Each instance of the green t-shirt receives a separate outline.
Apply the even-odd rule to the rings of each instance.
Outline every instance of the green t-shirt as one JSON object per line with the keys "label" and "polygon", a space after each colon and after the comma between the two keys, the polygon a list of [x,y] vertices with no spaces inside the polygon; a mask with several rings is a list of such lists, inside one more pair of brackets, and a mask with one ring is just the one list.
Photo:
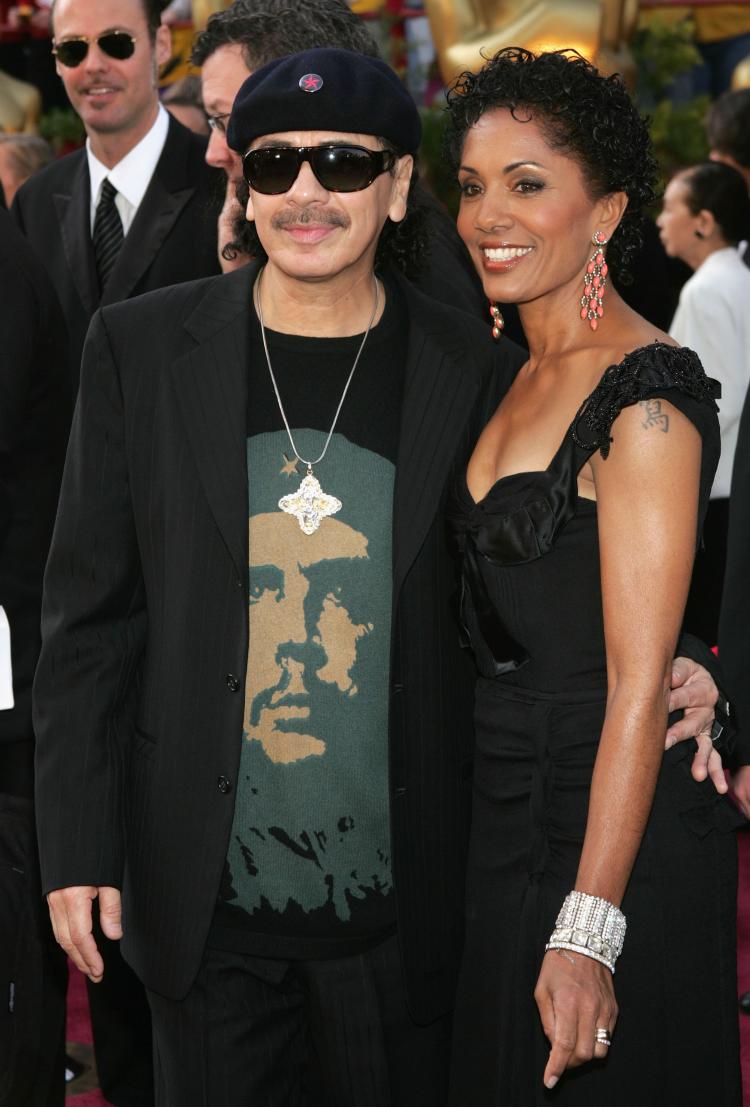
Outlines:
{"label": "green t-shirt", "polygon": [[[240,771],[226,866],[209,944],[272,957],[342,956],[388,933],[394,922],[388,799],[388,727],[392,584],[392,508],[405,347],[403,307],[391,292],[382,318],[368,338],[326,455],[313,469],[323,491],[341,501],[341,510],[324,518],[315,533],[305,534],[297,517],[280,509],[279,499],[297,491],[307,468],[295,458],[272,390],[256,319],[252,320],[247,452],[249,501],[249,644]],[[297,448],[304,458],[318,458],[362,337],[313,339],[267,332],[270,356]]]}

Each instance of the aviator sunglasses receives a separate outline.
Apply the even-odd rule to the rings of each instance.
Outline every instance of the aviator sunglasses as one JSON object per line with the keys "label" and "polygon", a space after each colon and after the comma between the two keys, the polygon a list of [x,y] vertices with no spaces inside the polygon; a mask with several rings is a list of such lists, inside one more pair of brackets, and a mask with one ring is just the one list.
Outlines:
{"label": "aviator sunglasses", "polygon": [[135,50],[136,39],[128,33],[123,31],[110,31],[98,36],[89,37],[83,36],[62,40],[54,44],[52,52],[65,67],[74,68],[80,65],[86,57],[91,44],[96,43],[101,51],[109,57],[118,60],[126,60],[132,56]]}
{"label": "aviator sunglasses", "polygon": [[276,195],[289,191],[297,177],[303,162],[307,161],[317,180],[329,192],[353,192],[365,189],[382,173],[391,169],[397,157],[392,151],[373,151],[357,145],[340,144],[308,147],[265,147],[249,151],[243,156],[243,172],[250,189],[266,195]]}

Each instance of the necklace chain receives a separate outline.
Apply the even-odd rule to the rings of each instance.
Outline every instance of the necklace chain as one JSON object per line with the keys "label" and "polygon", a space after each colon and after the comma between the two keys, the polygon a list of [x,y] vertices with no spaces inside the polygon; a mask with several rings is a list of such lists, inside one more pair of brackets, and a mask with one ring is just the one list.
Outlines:
{"label": "necklace chain", "polygon": [[262,341],[267,364],[277,402],[292,449],[297,459],[308,468],[310,474],[313,466],[319,464],[324,458],[329,446],[348,391],[378,310],[379,300],[379,291],[377,279],[374,275],[374,305],[365,331],[338,405],[322,451],[317,459],[311,460],[303,458],[296,446],[284,408],[275,376],[273,371],[267,343],[260,295],[262,278],[264,270],[260,271],[255,290],[255,304],[261,331]]}

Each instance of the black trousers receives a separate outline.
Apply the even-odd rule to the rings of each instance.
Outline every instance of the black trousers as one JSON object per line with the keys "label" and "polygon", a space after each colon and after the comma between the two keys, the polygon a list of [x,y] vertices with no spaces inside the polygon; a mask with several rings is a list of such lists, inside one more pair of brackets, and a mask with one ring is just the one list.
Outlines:
{"label": "black trousers", "polygon": [[105,965],[103,979],[95,984],[87,979],[89,1005],[99,1085],[108,1102],[117,1107],[154,1107],[151,1017],[144,987],[133,971],[121,957],[119,941],[113,942],[104,936],[99,925],[98,911],[94,908],[94,934]]}
{"label": "black trousers", "polygon": [[33,741],[0,744],[0,1107],[62,1107],[65,1095],[65,1030],[67,971],[66,958],[54,940],[46,904],[41,892],[33,808]]}
{"label": "black trousers", "polygon": [[320,961],[279,961],[207,949],[197,979],[184,1001],[176,1001],[148,992],[153,1024],[157,1107],[441,1107],[446,1101],[450,1047],[450,1016],[446,1016],[423,1028],[412,1022],[406,1004],[396,936],[365,953],[353,957]]}

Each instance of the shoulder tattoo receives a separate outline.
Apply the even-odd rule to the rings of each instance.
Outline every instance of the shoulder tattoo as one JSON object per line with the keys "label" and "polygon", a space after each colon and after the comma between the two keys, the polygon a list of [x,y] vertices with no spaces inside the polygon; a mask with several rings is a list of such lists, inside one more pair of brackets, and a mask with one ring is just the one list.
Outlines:
{"label": "shoulder tattoo", "polygon": [[665,433],[668,433],[669,425],[669,416],[662,408],[662,400],[654,398],[638,402],[644,413],[644,419],[641,425],[646,429],[650,429],[656,427]]}

